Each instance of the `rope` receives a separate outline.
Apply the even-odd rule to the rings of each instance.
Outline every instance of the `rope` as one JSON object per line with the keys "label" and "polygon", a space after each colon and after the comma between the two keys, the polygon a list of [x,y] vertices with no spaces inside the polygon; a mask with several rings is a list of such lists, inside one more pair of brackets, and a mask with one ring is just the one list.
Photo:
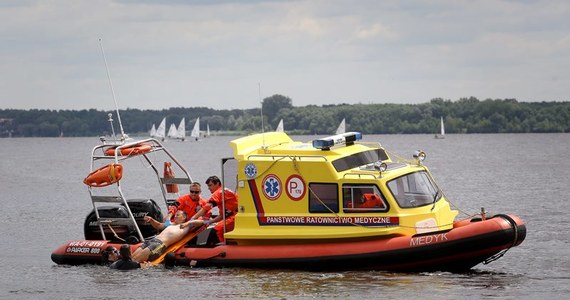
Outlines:
{"label": "rope", "polygon": [[[468,217],[464,218],[466,219],[481,215],[480,213],[472,214],[469,213],[464,211],[446,196],[444,192],[440,187],[436,180],[433,176],[430,176],[433,181],[438,188],[438,189],[446,199],[451,206],[462,214]],[[403,157],[391,152],[387,150],[385,150],[389,155],[394,157],[397,158],[397,162],[403,162],[411,164],[415,163],[415,161],[407,159]]]}
{"label": "rope", "polygon": [[512,247],[508,247],[510,248],[507,248],[486,259],[483,262],[485,265],[490,263],[496,260],[497,260],[506,254],[506,252]]}
{"label": "rope", "polygon": [[[285,156],[273,161],[269,167],[265,170],[257,175],[254,179],[261,176],[267,172],[278,162],[286,158],[291,159],[295,171],[301,178],[305,183],[304,177],[301,171],[297,160],[295,156]],[[469,214],[465,212],[459,208],[446,197],[443,191],[432,176],[430,176],[433,180],[439,190],[449,203],[453,207],[463,214],[467,216],[466,218],[458,220],[461,221],[466,220],[482,214],[478,213],[474,214]],[[449,226],[453,226],[454,222],[451,223],[433,226],[408,226],[399,224],[398,227],[416,229],[438,229],[441,227]],[[327,204],[323,202],[313,190],[308,185],[307,187],[309,191],[320,204],[328,210],[332,214],[336,217],[340,217],[338,213],[331,209]],[[374,229],[380,226],[364,225],[351,222],[347,224],[364,228],[369,228]],[[398,162],[403,161],[408,163],[412,163],[415,161],[407,160],[402,157],[390,152],[386,151],[392,156],[398,158]],[[389,225],[386,225],[382,227],[393,227]]]}
{"label": "rope", "polygon": [[395,157],[397,158],[397,162],[403,162],[411,164],[413,164],[416,162],[413,160],[407,159],[401,156],[384,149],[386,153],[388,153],[390,157]]}
{"label": "rope", "polygon": [[220,257],[224,258],[226,256],[226,252],[224,251],[223,251],[219,253],[203,259],[191,259],[189,263],[190,267],[194,267],[200,262],[206,262],[215,258]]}
{"label": "rope", "polygon": [[[156,160],[156,156],[155,151],[150,150],[149,152],[139,155],[139,161],[140,161],[142,166],[147,169],[152,167],[155,165],[154,160]],[[143,156],[146,155],[147,159],[144,159],[143,161]],[[145,161],[148,162],[148,166],[147,167]],[[128,155],[131,156],[131,154]]]}
{"label": "rope", "polygon": [[500,258],[509,250],[516,245],[516,244],[518,240],[518,228],[516,222],[510,216],[501,214],[499,215],[494,216],[496,217],[500,217],[510,223],[513,229],[514,233],[514,237],[513,241],[509,247],[505,249],[486,259],[483,263],[484,264],[488,264]]}
{"label": "rope", "polygon": [[119,237],[112,227],[111,226],[110,224],[106,224],[108,227],[113,233],[114,237],[124,242],[126,242],[126,240]]}
{"label": "rope", "polygon": [[290,156],[284,156],[274,160],[263,172],[256,174],[258,175],[250,179],[256,179],[261,176],[267,172],[278,162],[286,158],[290,158],[291,159],[294,161],[295,160],[294,156],[292,159]]}

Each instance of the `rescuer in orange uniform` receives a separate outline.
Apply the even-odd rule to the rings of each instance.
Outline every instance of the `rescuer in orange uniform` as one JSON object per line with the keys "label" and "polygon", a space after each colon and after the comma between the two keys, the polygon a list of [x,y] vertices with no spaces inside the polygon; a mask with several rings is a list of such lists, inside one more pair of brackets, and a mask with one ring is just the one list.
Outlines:
{"label": "rescuer in orange uniform", "polygon": [[[224,242],[224,233],[234,229],[235,221],[235,217],[238,207],[238,197],[235,193],[228,189],[222,189],[221,182],[217,176],[211,176],[205,181],[208,188],[212,194],[205,206],[188,221],[180,225],[181,228],[191,225],[197,226],[199,225],[206,224],[217,223],[214,228],[219,242]],[[213,219],[209,220],[199,220],[198,218],[210,211],[214,207],[218,207],[220,210],[220,214]],[[219,222],[225,218],[225,222]],[[224,225],[225,227],[225,232],[224,231]]]}
{"label": "rescuer in orange uniform", "polygon": [[[200,211],[203,206],[207,204],[207,200],[201,197],[201,185],[197,182],[193,182],[189,188],[189,194],[178,197],[174,205],[169,206],[168,213],[165,218],[164,228],[172,224],[173,219],[177,211],[181,210],[185,211],[189,218],[190,218]],[[208,212],[202,216],[202,219],[209,219],[210,213]]]}

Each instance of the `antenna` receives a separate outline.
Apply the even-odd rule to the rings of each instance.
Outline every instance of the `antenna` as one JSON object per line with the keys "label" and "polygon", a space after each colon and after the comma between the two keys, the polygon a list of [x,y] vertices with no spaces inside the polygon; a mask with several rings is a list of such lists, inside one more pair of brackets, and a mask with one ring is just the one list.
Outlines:
{"label": "antenna", "polygon": [[262,133],[264,133],[263,115],[263,103],[261,97],[260,83],[258,83],[258,91],[259,99],[261,107],[260,109],[261,117],[261,125]]}
{"label": "antenna", "polygon": [[113,139],[116,139],[113,123],[112,113],[109,113],[108,116],[109,117],[108,121],[110,122],[110,126],[112,130],[112,135]]}
{"label": "antenna", "polygon": [[264,130],[263,113],[263,105],[261,97],[261,94],[260,83],[258,83],[258,92],[260,104],[261,123],[262,135],[262,148],[265,149],[266,149],[264,135]]}
{"label": "antenna", "polygon": [[126,139],[126,135],[124,132],[117,103],[114,90],[112,83],[110,74],[107,62],[102,43],[102,39],[100,38],[99,37],[99,42],[101,51],[104,61],[106,69],[106,71],[109,83],[116,110],[118,122],[120,127],[121,135],[121,139]]}

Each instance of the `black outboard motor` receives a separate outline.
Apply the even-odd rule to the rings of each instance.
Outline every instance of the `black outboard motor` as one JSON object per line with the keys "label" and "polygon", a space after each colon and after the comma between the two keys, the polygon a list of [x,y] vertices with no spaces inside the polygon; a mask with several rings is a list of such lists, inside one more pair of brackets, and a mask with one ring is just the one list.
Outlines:
{"label": "black outboard motor", "polygon": [[[163,215],[160,208],[153,199],[132,199],[127,201],[130,209],[144,238],[155,235],[159,232],[149,224],[144,221],[144,216],[150,216],[159,221],[162,221]],[[135,228],[131,225],[118,225],[112,226],[113,230],[112,232],[106,224],[103,228],[106,238],[114,242],[125,242],[115,237],[114,231],[118,237],[130,243],[140,242]],[[103,238],[98,225],[96,225],[96,216],[93,210],[86,217],[84,225],[84,231],[85,239],[90,240],[99,240]],[[128,218],[128,214],[127,209],[123,206],[102,206],[98,208],[100,218]]]}
{"label": "black outboard motor", "polygon": [[[126,200],[143,236],[145,237],[153,236],[160,233],[155,229],[148,223],[144,222],[144,216],[149,216],[162,223],[164,217],[160,208],[153,199],[133,199],[131,200]],[[134,231],[135,235],[136,237],[136,231]]]}

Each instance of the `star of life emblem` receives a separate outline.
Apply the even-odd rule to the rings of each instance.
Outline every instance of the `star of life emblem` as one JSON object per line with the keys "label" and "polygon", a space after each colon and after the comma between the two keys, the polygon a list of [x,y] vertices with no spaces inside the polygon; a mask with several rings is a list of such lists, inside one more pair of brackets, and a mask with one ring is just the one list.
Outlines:
{"label": "star of life emblem", "polygon": [[280,197],[280,196],[282,192],[282,185],[280,180],[277,176],[273,174],[270,174],[264,178],[262,183],[262,187],[263,193],[269,200],[275,200]]}
{"label": "star of life emblem", "polygon": [[252,163],[248,163],[244,168],[244,172],[246,176],[250,179],[254,178],[257,174],[257,167]]}

